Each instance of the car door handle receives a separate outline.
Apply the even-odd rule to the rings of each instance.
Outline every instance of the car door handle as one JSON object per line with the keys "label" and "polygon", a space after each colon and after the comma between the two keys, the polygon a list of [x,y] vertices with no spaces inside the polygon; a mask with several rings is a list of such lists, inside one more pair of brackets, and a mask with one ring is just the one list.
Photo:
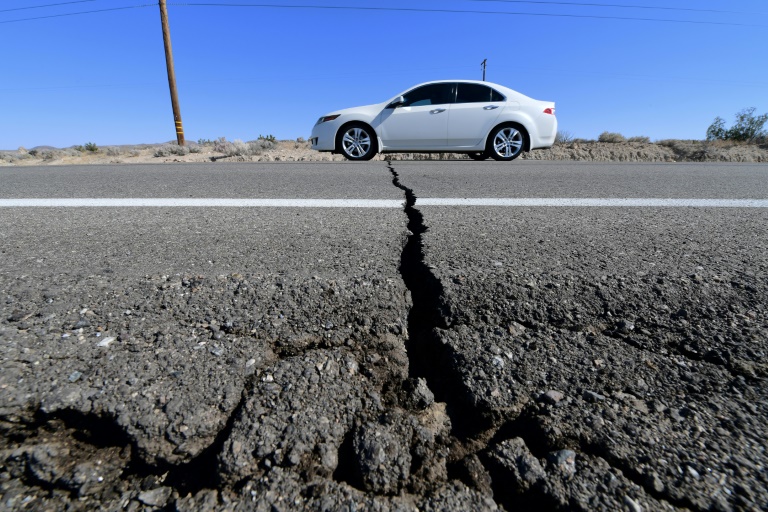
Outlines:
{"label": "car door handle", "polygon": [[498,106],[496,105],[489,105],[482,108],[485,110],[492,110],[498,108]]}
{"label": "car door handle", "polygon": [[440,108],[438,108],[430,111],[430,114],[438,114],[443,112],[447,109]]}

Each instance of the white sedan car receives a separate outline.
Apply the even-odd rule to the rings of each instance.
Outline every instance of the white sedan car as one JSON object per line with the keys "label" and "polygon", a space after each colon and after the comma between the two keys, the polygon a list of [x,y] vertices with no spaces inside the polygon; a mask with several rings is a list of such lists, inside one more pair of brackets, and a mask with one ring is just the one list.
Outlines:
{"label": "white sedan car", "polygon": [[314,150],[343,154],[348,160],[370,160],[376,153],[409,152],[446,152],[465,153],[474,159],[513,160],[524,151],[550,147],[554,143],[557,130],[554,102],[535,100],[503,86],[483,81],[451,80],[430,82],[418,85],[382,103],[334,111],[320,118],[312,130],[311,143]]}

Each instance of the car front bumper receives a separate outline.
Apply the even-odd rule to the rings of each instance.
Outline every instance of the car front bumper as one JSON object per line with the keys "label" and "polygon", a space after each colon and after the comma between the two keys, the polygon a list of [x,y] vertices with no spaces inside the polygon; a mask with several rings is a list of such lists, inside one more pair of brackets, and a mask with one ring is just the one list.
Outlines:
{"label": "car front bumper", "polygon": [[330,121],[322,123],[319,123],[314,126],[310,138],[311,146],[313,150],[322,151],[335,151],[335,139],[338,127],[336,122]]}

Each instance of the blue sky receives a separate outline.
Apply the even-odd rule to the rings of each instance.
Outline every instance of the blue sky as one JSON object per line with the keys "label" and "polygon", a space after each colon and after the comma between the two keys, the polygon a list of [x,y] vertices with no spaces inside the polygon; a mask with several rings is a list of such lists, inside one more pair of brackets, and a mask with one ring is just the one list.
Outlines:
{"label": "blue sky", "polygon": [[[187,140],[226,138],[250,140],[269,133],[280,139],[307,138],[317,117],[335,109],[380,102],[420,82],[438,79],[481,79],[481,60],[488,59],[487,78],[537,99],[556,101],[560,129],[580,138],[596,138],[603,130],[652,138],[704,138],[707,126],[719,115],[730,125],[736,112],[754,105],[759,115],[768,111],[768,4],[765,0],[596,0],[588,2],[520,2],[461,0],[206,0],[210,3],[361,7],[496,12],[481,13],[175,5],[169,0],[169,14],[182,116]],[[167,82],[158,7],[154,0],[93,0],[32,9],[12,10],[67,1],[63,0],[1,0],[0,12],[0,149],[46,145],[63,147],[90,142],[105,146],[176,140]],[[140,5],[156,5],[114,11],[13,22],[6,21]],[[679,20],[683,23],[616,18]]]}

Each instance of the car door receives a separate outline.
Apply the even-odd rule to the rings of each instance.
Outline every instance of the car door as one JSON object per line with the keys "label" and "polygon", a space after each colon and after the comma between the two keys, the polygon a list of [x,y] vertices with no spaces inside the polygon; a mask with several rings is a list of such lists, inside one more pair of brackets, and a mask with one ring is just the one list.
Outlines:
{"label": "car door", "polygon": [[393,108],[389,107],[382,113],[379,130],[383,145],[382,149],[399,150],[431,150],[444,148],[447,144],[448,118],[448,110],[455,93],[453,83],[434,83],[421,86],[407,92],[402,96],[406,99],[402,104]]}
{"label": "car door", "polygon": [[475,147],[480,144],[495,124],[504,106],[505,97],[497,91],[485,85],[474,83],[461,83],[457,83],[457,94],[455,103],[451,105],[448,123],[448,145],[455,148]]}

